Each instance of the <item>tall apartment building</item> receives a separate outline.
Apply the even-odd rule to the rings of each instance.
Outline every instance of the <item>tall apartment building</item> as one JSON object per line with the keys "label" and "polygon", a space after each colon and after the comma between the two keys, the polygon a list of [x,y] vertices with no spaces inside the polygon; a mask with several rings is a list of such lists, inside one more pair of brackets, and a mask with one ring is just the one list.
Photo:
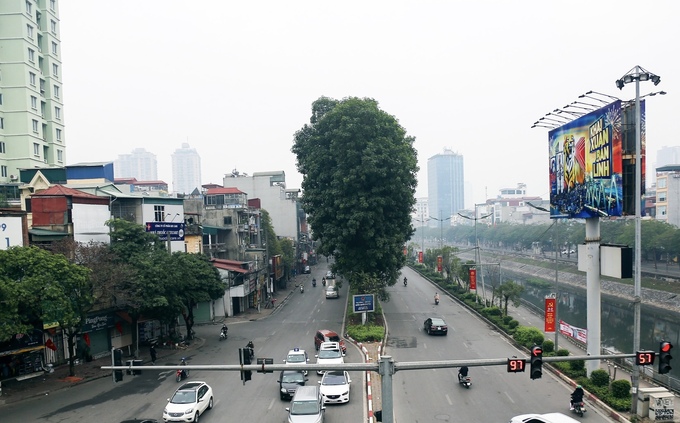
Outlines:
{"label": "tall apartment building", "polygon": [[115,178],[134,178],[140,181],[154,181],[158,179],[157,164],[156,155],[147,151],[143,148],[136,148],[129,154],[118,155],[118,159],[114,160],[114,172]]}
{"label": "tall apartment building", "polygon": [[439,224],[436,219],[447,220],[460,210],[464,209],[464,175],[463,156],[448,149],[444,149],[443,153],[433,156],[428,159],[428,204],[430,216],[432,218],[429,222],[429,226],[438,226]]}
{"label": "tall apartment building", "polygon": [[680,228],[680,164],[676,164],[656,168],[656,219],[676,226]]}
{"label": "tall apartment building", "polygon": [[173,191],[177,193],[191,194],[195,189],[201,190],[201,164],[200,157],[195,148],[190,148],[189,143],[183,143],[181,149],[176,149],[172,156],[172,177]]}
{"label": "tall apartment building", "polygon": [[0,195],[11,201],[13,196],[11,188],[18,183],[19,169],[65,165],[65,145],[62,69],[57,0],[1,0],[0,5]]}

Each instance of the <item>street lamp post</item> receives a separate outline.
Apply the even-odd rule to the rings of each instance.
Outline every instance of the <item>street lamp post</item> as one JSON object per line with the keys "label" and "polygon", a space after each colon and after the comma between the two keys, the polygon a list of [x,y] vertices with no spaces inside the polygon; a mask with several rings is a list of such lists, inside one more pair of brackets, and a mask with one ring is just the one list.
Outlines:
{"label": "street lamp post", "polygon": [[[481,266],[481,256],[479,248],[477,230],[477,221],[491,216],[494,213],[490,213],[480,217],[477,216],[477,208],[478,204],[475,204],[475,216],[474,218],[458,213],[458,215],[466,219],[474,221],[475,241],[475,264]],[[485,289],[484,280],[484,276],[480,269],[484,301],[486,304]]]}
{"label": "street lamp post", "polygon": [[[633,350],[637,352],[640,348],[641,293],[641,201],[642,197],[641,164],[641,123],[640,100],[640,90],[639,85],[640,81],[646,81],[651,80],[656,87],[660,82],[660,77],[646,70],[638,65],[633,68],[621,78],[616,81],[616,85],[620,90],[628,83],[635,82],[635,150],[636,154],[635,159],[635,234],[634,257],[634,343]],[[633,364],[632,381],[632,396],[631,411],[636,414],[637,412],[637,404],[639,380],[639,366]]]}
{"label": "street lamp post", "polygon": [[444,219],[442,219],[442,210],[440,210],[440,216],[441,217],[437,218],[430,216],[429,218],[440,222],[440,249],[444,248],[443,247],[443,222],[451,219],[451,216],[448,217]]}

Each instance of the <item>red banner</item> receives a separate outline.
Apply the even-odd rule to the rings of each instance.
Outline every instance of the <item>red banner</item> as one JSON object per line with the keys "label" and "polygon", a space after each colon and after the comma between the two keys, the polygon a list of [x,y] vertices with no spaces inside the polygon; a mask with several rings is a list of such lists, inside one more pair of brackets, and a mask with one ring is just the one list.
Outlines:
{"label": "red banner", "polygon": [[549,333],[554,333],[556,330],[556,298],[545,298],[545,311],[544,332]]}
{"label": "red banner", "polygon": [[470,268],[469,271],[469,276],[470,288],[472,291],[472,289],[476,290],[476,269],[474,268]]}
{"label": "red banner", "polygon": [[438,256],[437,259],[437,270],[438,272],[442,272],[443,265],[443,258],[442,256]]}
{"label": "red banner", "polygon": [[418,253],[418,261],[419,263],[423,263],[423,253],[422,251]]}

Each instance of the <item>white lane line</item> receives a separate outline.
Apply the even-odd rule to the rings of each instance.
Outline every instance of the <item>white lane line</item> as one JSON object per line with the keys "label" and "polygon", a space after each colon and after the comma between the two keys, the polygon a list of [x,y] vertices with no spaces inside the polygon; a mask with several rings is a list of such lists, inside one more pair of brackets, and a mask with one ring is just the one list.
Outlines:
{"label": "white lane line", "polygon": [[273,397],[267,409],[270,410],[271,410],[274,404],[275,400]]}
{"label": "white lane line", "polygon": [[510,396],[506,390],[505,395],[508,397],[509,401],[513,403],[514,405],[515,401]]}
{"label": "white lane line", "polygon": [[449,405],[453,405],[452,401],[448,394],[445,395],[445,396],[449,404]]}

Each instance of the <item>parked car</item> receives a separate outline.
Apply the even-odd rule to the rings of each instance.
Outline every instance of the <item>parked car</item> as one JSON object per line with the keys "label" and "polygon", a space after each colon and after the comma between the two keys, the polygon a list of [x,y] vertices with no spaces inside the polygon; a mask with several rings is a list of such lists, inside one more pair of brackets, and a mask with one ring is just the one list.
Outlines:
{"label": "parked car", "polygon": [[319,382],[321,395],[324,404],[331,403],[347,403],[350,399],[350,387],[351,380],[348,371],[333,371],[327,371]]}
{"label": "parked car", "polygon": [[295,393],[300,386],[304,386],[308,380],[303,371],[297,370],[285,370],[280,373],[279,379],[276,381],[279,383],[280,391],[280,400],[292,399]]}
{"label": "parked car", "polygon": [[437,334],[447,335],[448,328],[445,322],[442,318],[432,317],[434,318],[429,318],[425,320],[424,325],[424,329],[428,335]]}
{"label": "parked car", "polygon": [[[318,354],[316,356],[317,360],[317,364],[340,364],[344,363],[343,353],[338,342],[323,342],[320,346]],[[322,370],[317,370],[317,374],[322,375],[326,371]]]}
{"label": "parked car", "polygon": [[318,351],[322,343],[327,342],[335,342],[339,343],[341,349],[344,355],[346,352],[346,346],[344,340],[335,332],[331,330],[326,329],[322,329],[317,331],[314,337],[315,349]]}
{"label": "parked car", "polygon": [[198,422],[200,416],[207,410],[213,408],[213,390],[207,383],[200,381],[193,381],[180,386],[168,401],[168,403],[164,409],[163,414],[163,418],[164,422]]}
{"label": "parked car", "polygon": [[527,414],[516,416],[511,419],[509,423],[579,423],[579,421],[561,413],[549,413],[545,414]]}

